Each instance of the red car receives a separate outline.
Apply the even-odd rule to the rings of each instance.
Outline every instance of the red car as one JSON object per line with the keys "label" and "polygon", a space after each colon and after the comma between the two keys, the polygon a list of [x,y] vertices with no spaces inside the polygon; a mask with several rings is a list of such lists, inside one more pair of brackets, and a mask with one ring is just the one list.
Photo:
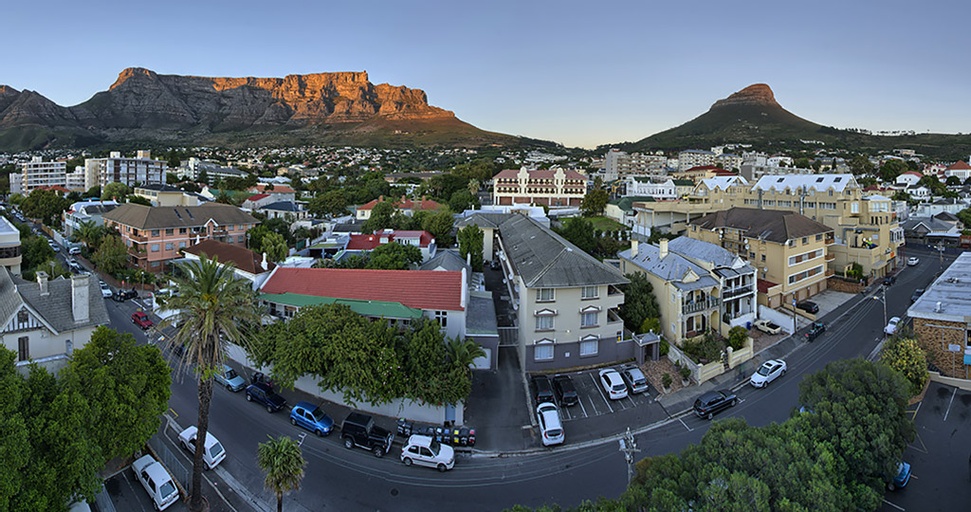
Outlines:
{"label": "red car", "polygon": [[141,311],[138,311],[132,314],[131,318],[134,324],[144,330],[152,327],[153,323],[146,313]]}

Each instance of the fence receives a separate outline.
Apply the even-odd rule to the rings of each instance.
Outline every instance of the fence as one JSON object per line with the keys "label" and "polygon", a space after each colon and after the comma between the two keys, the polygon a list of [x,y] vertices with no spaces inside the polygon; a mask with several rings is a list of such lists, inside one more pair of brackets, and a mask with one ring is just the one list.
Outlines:
{"label": "fence", "polygon": [[729,368],[734,368],[740,364],[751,359],[754,355],[753,347],[754,343],[752,338],[747,337],[742,348],[734,351],[730,346],[726,350],[728,358],[728,362]]}
{"label": "fence", "polygon": [[169,472],[181,485],[186,491],[191,488],[191,469],[184,466],[178,456],[171,451],[159,438],[160,436],[153,436],[149,441],[149,445],[155,453],[156,456]]}
{"label": "fence", "polygon": [[724,372],[724,364],[720,361],[716,361],[702,365],[695,363],[681,351],[675,345],[671,344],[667,355],[668,359],[675,363],[679,363],[681,367],[687,367],[691,372],[692,378],[700,384]]}

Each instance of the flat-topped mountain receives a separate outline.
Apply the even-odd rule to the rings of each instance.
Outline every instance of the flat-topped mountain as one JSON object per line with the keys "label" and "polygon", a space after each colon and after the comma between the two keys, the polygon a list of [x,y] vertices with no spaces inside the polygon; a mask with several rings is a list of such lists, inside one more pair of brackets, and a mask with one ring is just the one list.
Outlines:
{"label": "flat-topped mountain", "polygon": [[371,83],[366,72],[344,72],[289,75],[283,78],[239,78],[162,75],[143,68],[127,68],[107,90],[76,106],[61,107],[34,91],[19,91],[7,86],[0,86],[0,150],[32,149],[47,146],[78,146],[117,142],[151,142],[167,144],[298,144],[305,143],[482,145],[491,143],[514,144],[518,140],[511,136],[483,131],[456,118],[452,112],[430,105],[424,91],[401,86]]}

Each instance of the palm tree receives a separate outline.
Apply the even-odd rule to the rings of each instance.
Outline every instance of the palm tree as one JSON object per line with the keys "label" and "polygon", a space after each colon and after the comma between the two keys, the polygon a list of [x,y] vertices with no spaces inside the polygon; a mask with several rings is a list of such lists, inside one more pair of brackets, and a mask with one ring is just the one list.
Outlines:
{"label": "palm tree", "polygon": [[449,360],[456,364],[458,367],[463,368],[471,374],[471,366],[475,359],[485,356],[485,352],[481,346],[471,339],[461,339],[456,337],[448,340],[446,346],[446,350]]}
{"label": "palm tree", "polygon": [[300,446],[298,442],[286,436],[282,436],[275,439],[270,437],[269,441],[258,444],[257,462],[259,467],[266,473],[265,484],[266,488],[274,492],[277,498],[277,512],[283,512],[283,496],[289,491],[299,489],[300,483],[304,475],[304,468],[307,464],[302,455]]}
{"label": "palm tree", "polygon": [[[232,264],[220,264],[217,259],[210,260],[204,255],[198,260],[179,265],[180,277],[173,278],[179,290],[179,294],[169,299],[167,308],[178,312],[162,323],[161,327],[178,326],[175,335],[169,337],[168,342],[171,347],[185,346],[178,369],[183,370],[194,366],[198,381],[198,395],[197,446],[205,446],[214,376],[224,361],[226,346],[231,342],[242,345],[245,341],[244,326],[258,324],[259,316],[250,283],[236,276]],[[193,461],[192,492],[189,504],[190,510],[197,511],[203,507],[201,480],[203,469],[203,450],[196,450]]]}
{"label": "palm tree", "polygon": [[84,245],[92,250],[97,249],[100,240],[104,234],[104,228],[89,220],[81,222],[75,232],[75,238]]}

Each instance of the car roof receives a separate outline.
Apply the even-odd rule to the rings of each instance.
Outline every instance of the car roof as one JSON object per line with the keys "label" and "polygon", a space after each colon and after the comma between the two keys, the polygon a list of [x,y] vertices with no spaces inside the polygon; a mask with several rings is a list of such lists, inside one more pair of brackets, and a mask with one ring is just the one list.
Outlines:
{"label": "car roof", "polygon": [[415,445],[427,447],[431,445],[433,438],[427,435],[413,434],[408,439],[407,445]]}
{"label": "car roof", "polygon": [[900,317],[895,316],[890,319],[891,324],[892,323],[898,322],[901,320]]}
{"label": "car roof", "polygon": [[151,455],[145,455],[133,463],[133,465],[139,472],[143,471],[147,472],[150,478],[159,486],[167,480],[171,480],[171,477],[160,463],[154,459]]}
{"label": "car roof", "polygon": [[249,387],[257,388],[262,390],[268,393],[268,394],[272,394],[273,393],[272,388],[271,388],[265,383],[261,382],[257,382],[256,383],[252,383]]}
{"label": "car roof", "polygon": [[644,375],[640,368],[635,366],[631,366],[633,367],[629,367],[625,368],[625,372],[627,372],[631,375],[637,377],[637,376],[642,377],[644,377]]}
{"label": "car roof", "polygon": [[308,401],[301,401],[296,404],[295,404],[294,408],[298,408],[297,407],[306,409],[310,411],[313,411],[319,407],[319,406]]}

